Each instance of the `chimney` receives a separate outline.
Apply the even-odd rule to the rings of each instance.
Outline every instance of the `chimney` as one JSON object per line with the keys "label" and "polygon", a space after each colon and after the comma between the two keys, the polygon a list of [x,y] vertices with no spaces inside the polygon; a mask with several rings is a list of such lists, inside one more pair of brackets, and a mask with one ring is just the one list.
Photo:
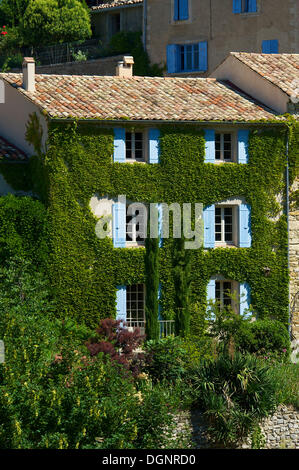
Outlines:
{"label": "chimney", "polygon": [[34,58],[30,57],[24,57],[22,65],[23,77],[23,88],[27,91],[34,92],[35,90],[35,63]]}
{"label": "chimney", "polygon": [[130,56],[123,56],[123,61],[119,61],[116,68],[116,76],[120,77],[121,78],[132,78],[133,74],[134,57]]}

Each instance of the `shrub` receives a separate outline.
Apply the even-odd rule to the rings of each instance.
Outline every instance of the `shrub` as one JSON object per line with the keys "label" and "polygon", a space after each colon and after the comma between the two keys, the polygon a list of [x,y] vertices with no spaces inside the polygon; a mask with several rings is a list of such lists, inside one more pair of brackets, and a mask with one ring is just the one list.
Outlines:
{"label": "shrub", "polygon": [[276,406],[276,384],[272,379],[269,369],[263,362],[252,356],[236,353],[233,358],[227,355],[221,355],[215,360],[204,361],[201,366],[194,371],[192,380],[197,396],[195,404],[203,409],[210,423],[209,431],[212,439],[216,442],[232,446],[255,429],[259,420],[274,411]]}

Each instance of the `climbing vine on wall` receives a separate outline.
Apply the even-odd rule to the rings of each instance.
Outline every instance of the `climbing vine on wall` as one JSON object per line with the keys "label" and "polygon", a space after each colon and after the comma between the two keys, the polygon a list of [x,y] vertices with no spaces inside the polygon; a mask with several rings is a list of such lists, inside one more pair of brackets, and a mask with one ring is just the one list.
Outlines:
{"label": "climbing vine on wall", "polygon": [[[206,205],[232,197],[243,197],[252,208],[252,248],[219,248],[211,250],[196,249],[191,251],[191,300],[206,308],[206,288],[210,277],[218,273],[240,282],[248,282],[251,287],[253,308],[261,318],[274,318],[287,324],[288,316],[287,225],[285,216],[280,210],[276,196],[284,189],[286,156],[285,151],[285,129],[252,126],[249,147],[250,161],[248,165],[228,164],[204,164],[204,133],[201,125],[161,125],[161,148],[160,165],[122,164],[112,162],[113,146],[113,129],[97,121],[93,123],[51,123],[47,153],[43,158],[43,174],[47,174],[48,184],[46,199],[50,220],[51,255],[48,262],[50,275],[59,300],[61,316],[68,313],[92,326],[97,325],[100,318],[115,315],[116,285],[145,282],[144,261],[145,249],[114,249],[111,239],[99,240],[95,234],[96,220],[89,208],[90,198],[96,194],[100,197],[106,195],[113,197],[124,193],[131,201],[146,202],[201,202]],[[160,250],[160,281],[162,285],[162,313],[165,318],[174,318],[175,312],[174,298],[173,239],[167,239]]]}

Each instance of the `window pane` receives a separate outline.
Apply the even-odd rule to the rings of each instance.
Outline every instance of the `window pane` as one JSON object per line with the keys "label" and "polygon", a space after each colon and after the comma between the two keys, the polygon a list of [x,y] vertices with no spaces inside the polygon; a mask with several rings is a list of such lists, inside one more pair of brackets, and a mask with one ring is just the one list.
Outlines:
{"label": "window pane", "polygon": [[187,47],[186,45],[187,53],[187,67],[186,65],[187,70],[192,70],[192,45],[188,45]]}
{"label": "window pane", "polygon": [[128,132],[126,132],[126,157],[127,159],[131,159],[132,157],[132,133]]}
{"label": "window pane", "polygon": [[219,134],[215,134],[215,159],[220,160],[221,158],[221,135]]}
{"label": "window pane", "polygon": [[195,44],[193,50],[193,70],[198,70],[199,68],[199,49],[198,44]]}

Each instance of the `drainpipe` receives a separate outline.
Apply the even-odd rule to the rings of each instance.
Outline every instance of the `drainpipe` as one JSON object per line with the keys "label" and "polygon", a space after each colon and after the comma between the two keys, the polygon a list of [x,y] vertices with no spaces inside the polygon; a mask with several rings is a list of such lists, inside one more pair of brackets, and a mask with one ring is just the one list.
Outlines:
{"label": "drainpipe", "polygon": [[147,0],[143,0],[143,46],[146,53],[147,34]]}
{"label": "drainpipe", "polygon": [[[287,227],[287,231],[288,235],[287,244],[288,270],[289,275],[290,273],[290,247],[289,226],[289,129],[287,126],[286,139],[286,205]],[[292,341],[292,315],[291,311],[290,294],[289,297],[289,302],[288,306],[289,318],[288,332],[289,331],[290,338]]]}

